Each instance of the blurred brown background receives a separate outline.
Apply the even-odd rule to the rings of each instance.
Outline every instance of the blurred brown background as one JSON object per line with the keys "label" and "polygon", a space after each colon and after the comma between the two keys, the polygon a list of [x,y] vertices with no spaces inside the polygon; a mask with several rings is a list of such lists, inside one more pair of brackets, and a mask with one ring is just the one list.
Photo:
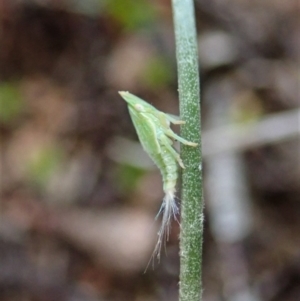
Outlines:
{"label": "blurred brown background", "polygon": [[[127,90],[147,100],[163,111],[178,114],[176,66],[171,4],[168,0],[88,0],[84,1],[66,0],[0,0],[0,194],[0,301],[178,301],[179,262],[178,253],[178,224],[174,223],[171,236],[160,263],[155,262],[144,272],[154,247],[159,220],[154,220],[163,196],[160,174],[140,147],[124,101],[116,91]],[[299,5],[297,1],[195,0],[201,71],[205,200],[205,225],[203,271],[204,301],[300,301],[300,254],[299,77],[300,36],[299,31]]]}

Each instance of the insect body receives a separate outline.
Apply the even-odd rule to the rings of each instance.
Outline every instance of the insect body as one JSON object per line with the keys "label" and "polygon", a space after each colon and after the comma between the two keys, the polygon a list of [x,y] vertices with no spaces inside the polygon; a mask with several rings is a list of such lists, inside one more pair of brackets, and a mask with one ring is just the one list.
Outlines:
{"label": "insect body", "polygon": [[170,123],[177,124],[184,124],[185,122],[179,119],[179,117],[161,112],[151,105],[138,97],[128,92],[119,92],[122,97],[127,102],[130,115],[137,132],[140,141],[144,149],[158,167],[162,175],[163,183],[163,188],[165,195],[163,202],[158,214],[163,211],[162,225],[158,233],[158,240],[153,255],[157,255],[159,259],[161,247],[164,238],[168,239],[171,216],[176,217],[178,210],[175,200],[176,184],[178,176],[178,165],[184,169],[184,165],[179,155],[173,147],[173,141],[176,140],[186,145],[193,146],[197,146],[197,144],[186,140],[174,133],[170,127]]}

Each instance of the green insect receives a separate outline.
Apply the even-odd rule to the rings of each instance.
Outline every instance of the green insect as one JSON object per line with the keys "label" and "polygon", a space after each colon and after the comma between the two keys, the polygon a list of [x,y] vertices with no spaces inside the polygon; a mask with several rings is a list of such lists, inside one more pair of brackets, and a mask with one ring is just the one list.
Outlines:
{"label": "green insect", "polygon": [[175,139],[184,144],[195,147],[198,144],[186,140],[174,133],[170,127],[170,123],[177,124],[185,124],[178,116],[164,113],[158,110],[154,107],[140,98],[128,92],[119,92],[123,99],[127,102],[130,115],[138,135],[140,141],[144,149],[158,167],[162,175],[163,183],[163,188],[165,195],[162,205],[157,216],[163,211],[162,225],[158,233],[158,240],[154,250],[153,255],[157,255],[158,259],[160,258],[160,252],[162,243],[164,239],[168,239],[171,218],[172,214],[176,218],[178,210],[175,200],[176,184],[178,177],[178,165],[184,169],[184,165],[179,155],[172,145]]}

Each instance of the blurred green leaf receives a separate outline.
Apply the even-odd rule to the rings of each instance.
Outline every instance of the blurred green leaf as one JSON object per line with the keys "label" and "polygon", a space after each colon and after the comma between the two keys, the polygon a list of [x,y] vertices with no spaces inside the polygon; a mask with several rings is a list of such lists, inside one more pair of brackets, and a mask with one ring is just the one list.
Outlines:
{"label": "blurred green leaf", "polygon": [[23,107],[23,105],[20,92],[17,85],[12,83],[3,83],[1,84],[0,85],[0,122],[7,123],[8,123],[19,115]]}
{"label": "blurred green leaf", "polygon": [[110,14],[116,19],[127,29],[132,30],[146,26],[150,24],[154,21],[155,17],[155,12],[153,7],[148,0],[106,0],[106,11]]}
{"label": "blurred green leaf", "polygon": [[62,151],[60,148],[52,146],[54,147],[46,147],[39,150],[35,155],[28,163],[27,170],[29,179],[32,183],[36,184],[41,187],[45,186],[61,162],[63,157]]}
{"label": "blurred green leaf", "polygon": [[145,170],[141,169],[128,165],[120,165],[118,172],[118,184],[120,189],[124,192],[129,192],[133,190],[135,188],[138,181],[145,173]]}
{"label": "blurred green leaf", "polygon": [[170,83],[173,79],[174,76],[172,70],[172,66],[170,66],[170,64],[165,58],[157,56],[153,58],[153,59],[149,61],[144,74],[144,81],[152,88],[159,88],[165,86]]}

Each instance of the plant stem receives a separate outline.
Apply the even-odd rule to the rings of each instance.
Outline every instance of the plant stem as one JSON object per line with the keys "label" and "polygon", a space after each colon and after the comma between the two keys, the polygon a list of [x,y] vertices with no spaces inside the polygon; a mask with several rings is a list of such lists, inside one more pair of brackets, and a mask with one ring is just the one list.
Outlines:
{"label": "plant stem", "polygon": [[178,72],[178,77],[180,108],[181,118],[187,122],[181,129],[181,136],[188,140],[199,143],[199,147],[193,147],[182,145],[181,156],[186,167],[183,171],[182,178],[181,226],[180,243],[180,301],[200,301],[202,298],[202,248],[203,226],[203,208],[202,173],[201,134],[200,105],[200,93],[198,63],[197,47],[196,28],[194,12],[194,4],[192,0],[172,0],[176,43],[176,52]]}

